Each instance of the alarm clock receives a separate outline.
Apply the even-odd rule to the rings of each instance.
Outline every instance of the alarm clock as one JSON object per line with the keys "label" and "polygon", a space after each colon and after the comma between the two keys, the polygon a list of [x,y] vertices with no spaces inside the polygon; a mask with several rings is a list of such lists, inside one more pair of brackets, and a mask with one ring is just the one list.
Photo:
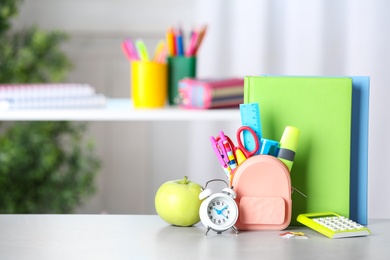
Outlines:
{"label": "alarm clock", "polygon": [[221,181],[225,183],[229,187],[226,181],[219,179],[214,179],[207,182],[205,188],[199,195],[199,199],[204,200],[201,204],[199,211],[200,218],[202,223],[207,229],[205,234],[206,236],[210,229],[214,230],[219,234],[231,228],[235,233],[239,233],[238,232],[234,225],[238,218],[238,209],[237,205],[235,201],[236,194],[233,189],[229,188],[225,188],[219,193],[214,193],[213,195],[211,190],[206,188],[209,183],[215,181]]}

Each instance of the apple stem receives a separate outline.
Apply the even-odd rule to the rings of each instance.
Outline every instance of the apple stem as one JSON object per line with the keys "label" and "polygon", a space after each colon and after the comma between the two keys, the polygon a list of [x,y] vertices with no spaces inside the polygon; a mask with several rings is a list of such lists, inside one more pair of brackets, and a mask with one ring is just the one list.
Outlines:
{"label": "apple stem", "polygon": [[186,176],[184,176],[183,182],[184,184],[188,184],[188,177]]}

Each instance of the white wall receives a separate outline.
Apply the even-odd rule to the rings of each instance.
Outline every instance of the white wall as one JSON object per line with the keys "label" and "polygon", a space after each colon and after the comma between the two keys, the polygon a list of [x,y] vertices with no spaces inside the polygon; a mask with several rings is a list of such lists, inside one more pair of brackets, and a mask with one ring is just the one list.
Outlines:
{"label": "white wall", "polygon": [[[386,162],[390,157],[387,148],[390,144],[389,135],[389,90],[387,86],[387,71],[390,64],[390,52],[388,48],[390,41],[388,12],[390,4],[387,0],[298,0],[294,1],[282,0],[185,0],[127,0],[25,0],[19,19],[14,23],[18,28],[35,23],[45,29],[61,29],[69,33],[72,39],[64,48],[77,65],[67,81],[88,82],[109,97],[129,97],[129,66],[120,49],[120,42],[124,37],[143,38],[151,49],[163,36],[167,27],[181,22],[185,29],[208,22],[209,29],[198,57],[198,76],[234,76],[257,75],[264,73],[276,74],[325,75],[371,75],[369,166],[369,217],[375,218],[382,217],[390,218],[390,191],[387,187],[390,180],[390,166]],[[147,123],[141,122],[93,122],[91,126],[91,135],[97,138],[99,154],[103,157],[104,168],[98,180],[99,193],[78,212],[94,213],[102,211],[113,213],[153,213],[153,193],[163,181],[187,174],[200,184],[213,177],[222,177],[208,145],[208,136],[224,128],[228,133],[236,128],[239,122],[209,123],[206,128],[203,122],[186,123],[182,122]],[[152,147],[147,155],[140,153],[138,149],[146,149]],[[173,155],[167,155],[168,146]]]}

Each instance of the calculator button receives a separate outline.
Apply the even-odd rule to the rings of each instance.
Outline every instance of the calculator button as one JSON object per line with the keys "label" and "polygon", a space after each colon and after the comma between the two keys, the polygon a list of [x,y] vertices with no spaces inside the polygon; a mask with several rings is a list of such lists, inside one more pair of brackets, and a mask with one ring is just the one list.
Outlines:
{"label": "calculator button", "polygon": [[331,238],[338,238],[360,236],[365,236],[370,234],[369,229],[344,216],[339,216],[333,213],[317,213],[318,217],[313,214],[302,214],[298,216],[298,221],[315,230],[318,232]]}

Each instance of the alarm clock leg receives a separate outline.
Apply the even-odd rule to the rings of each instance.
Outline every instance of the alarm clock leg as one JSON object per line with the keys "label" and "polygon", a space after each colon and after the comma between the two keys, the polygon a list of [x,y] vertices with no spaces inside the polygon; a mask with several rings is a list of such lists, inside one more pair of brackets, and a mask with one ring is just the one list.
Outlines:
{"label": "alarm clock leg", "polygon": [[240,232],[235,228],[237,227],[233,226],[230,228],[237,234]]}
{"label": "alarm clock leg", "polygon": [[209,231],[211,228],[212,227],[207,227],[207,229],[205,233],[205,235],[207,235]]}

